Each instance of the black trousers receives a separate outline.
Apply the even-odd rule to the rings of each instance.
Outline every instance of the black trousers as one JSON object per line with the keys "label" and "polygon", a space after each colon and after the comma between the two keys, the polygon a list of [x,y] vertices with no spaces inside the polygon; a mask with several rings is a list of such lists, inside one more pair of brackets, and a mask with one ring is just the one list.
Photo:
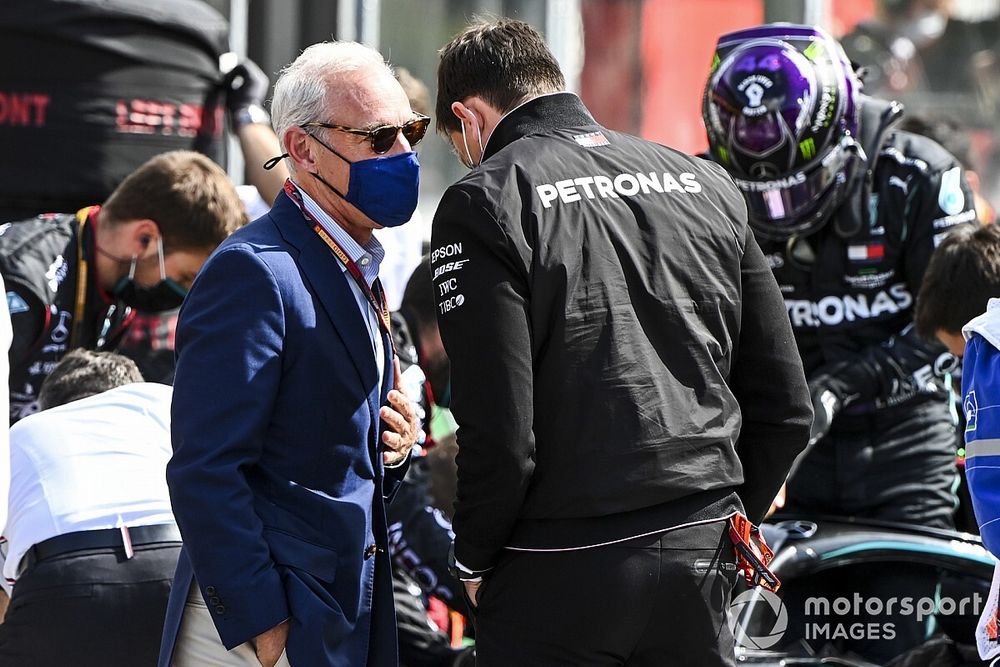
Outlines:
{"label": "black trousers", "polygon": [[734,665],[734,641],[728,623],[728,609],[736,575],[734,551],[723,521],[608,546],[565,552],[506,552],[481,588],[479,608],[476,612],[477,666],[490,667],[571,665],[577,667],[614,665],[670,667]]}
{"label": "black trousers", "polygon": [[869,415],[843,415],[836,418],[830,433],[811,449],[788,484],[785,513],[812,515],[823,514],[885,520],[936,528],[953,529],[958,481],[955,459],[955,428],[946,401],[926,401],[920,404],[878,411]]}
{"label": "black trousers", "polygon": [[96,549],[59,556],[37,562],[16,583],[4,623],[0,625],[0,667],[156,667],[167,601],[180,549],[179,542],[136,545],[134,558],[125,560],[122,548]]}

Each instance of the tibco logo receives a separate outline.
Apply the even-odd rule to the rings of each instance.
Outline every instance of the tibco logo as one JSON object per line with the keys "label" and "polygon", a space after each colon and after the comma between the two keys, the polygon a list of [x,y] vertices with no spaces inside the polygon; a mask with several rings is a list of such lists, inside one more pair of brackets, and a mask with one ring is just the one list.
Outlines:
{"label": "tibco logo", "polygon": [[913,303],[913,299],[905,284],[900,283],[891,286],[886,290],[881,290],[873,295],[863,294],[825,297],[816,302],[806,300],[786,299],[785,303],[793,327],[799,328],[840,325],[844,322],[878,318],[885,314],[896,314],[909,308]]}

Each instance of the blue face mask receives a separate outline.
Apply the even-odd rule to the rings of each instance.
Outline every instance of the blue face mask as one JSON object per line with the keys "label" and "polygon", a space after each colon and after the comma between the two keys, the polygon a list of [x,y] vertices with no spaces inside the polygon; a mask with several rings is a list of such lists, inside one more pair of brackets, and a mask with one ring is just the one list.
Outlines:
{"label": "blue face mask", "polygon": [[308,133],[322,146],[350,165],[348,193],[344,194],[330,184],[317,173],[313,175],[334,193],[355,207],[376,223],[384,227],[398,227],[407,222],[412,216],[417,204],[419,185],[419,164],[416,153],[412,151],[386,157],[379,157],[356,161],[349,160],[313,134]]}

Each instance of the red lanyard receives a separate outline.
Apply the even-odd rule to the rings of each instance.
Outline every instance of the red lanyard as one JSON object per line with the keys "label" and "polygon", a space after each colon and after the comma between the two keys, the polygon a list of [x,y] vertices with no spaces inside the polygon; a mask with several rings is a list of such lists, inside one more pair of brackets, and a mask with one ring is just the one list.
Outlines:
{"label": "red lanyard", "polygon": [[345,266],[347,270],[378,317],[380,330],[388,337],[394,353],[395,348],[391,333],[391,320],[386,298],[380,281],[377,277],[374,282],[375,293],[367,284],[362,273],[356,264],[349,256],[339,243],[328,234],[321,224],[306,208],[301,194],[290,179],[286,179],[284,190],[291,199],[296,202],[304,216],[312,225],[314,232],[322,239],[332,252]]}

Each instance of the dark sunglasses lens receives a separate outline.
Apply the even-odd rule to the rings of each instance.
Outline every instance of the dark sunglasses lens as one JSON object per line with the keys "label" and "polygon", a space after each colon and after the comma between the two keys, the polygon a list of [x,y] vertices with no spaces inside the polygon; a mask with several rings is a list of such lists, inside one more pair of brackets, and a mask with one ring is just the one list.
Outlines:
{"label": "dark sunglasses lens", "polygon": [[377,154],[383,154],[390,151],[395,142],[398,129],[399,128],[388,126],[375,129],[370,135],[373,149]]}
{"label": "dark sunglasses lens", "polygon": [[421,141],[425,134],[430,120],[421,118],[409,122],[404,125],[402,129],[403,134],[412,148]]}

